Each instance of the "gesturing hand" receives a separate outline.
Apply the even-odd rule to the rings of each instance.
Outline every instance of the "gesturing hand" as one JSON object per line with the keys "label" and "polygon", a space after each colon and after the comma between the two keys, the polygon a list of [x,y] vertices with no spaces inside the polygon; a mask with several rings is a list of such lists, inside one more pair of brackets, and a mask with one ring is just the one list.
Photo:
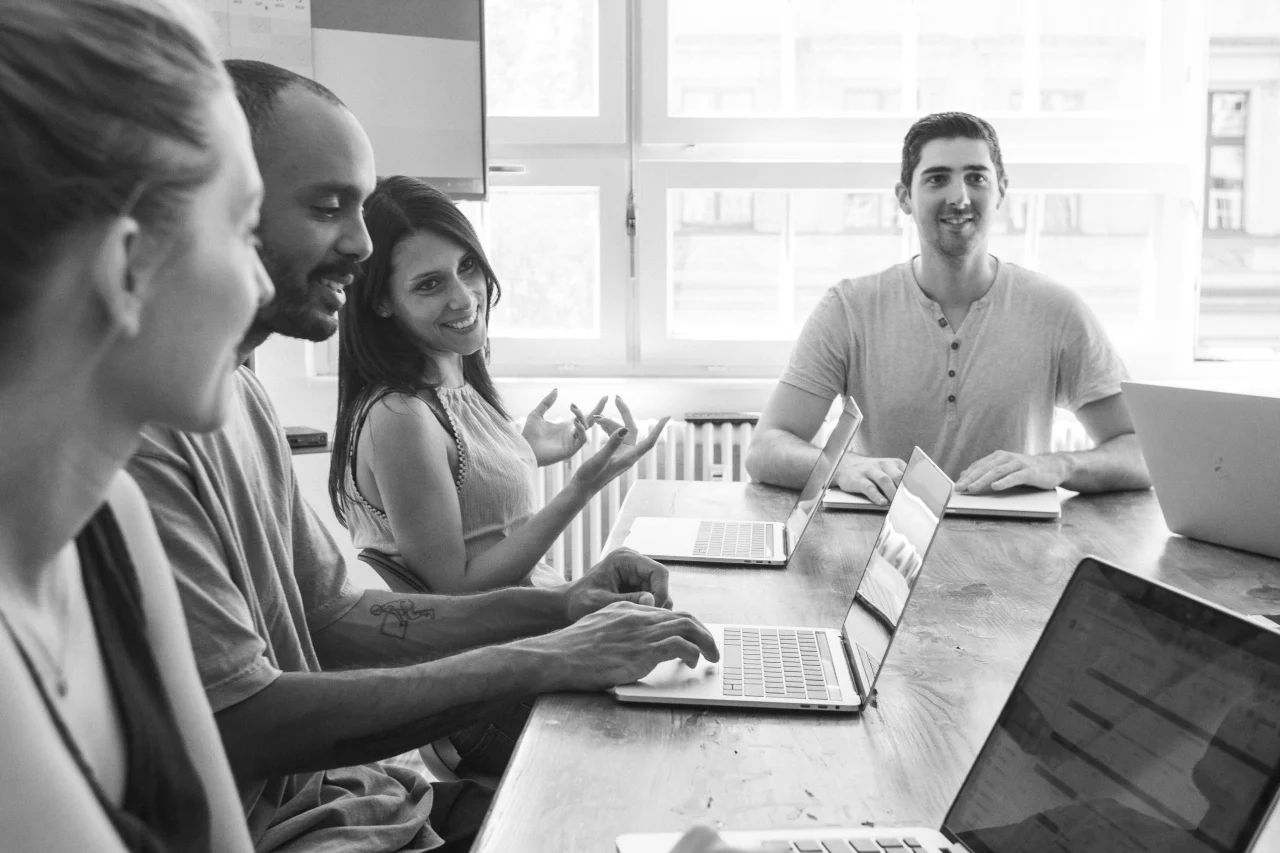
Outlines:
{"label": "gesturing hand", "polygon": [[841,490],[853,494],[861,494],[877,505],[884,506],[890,502],[896,492],[896,486],[905,471],[906,464],[902,459],[867,457],[848,453],[841,462],[835,477],[835,483]]}
{"label": "gesturing hand", "polygon": [[580,465],[573,475],[573,480],[593,494],[631,467],[655,445],[669,418],[663,417],[643,440],[637,441],[637,430],[632,414],[621,398],[617,396],[616,403],[623,420],[622,424],[600,415],[595,415],[595,421],[610,432],[610,438],[603,447]]}
{"label": "gesturing hand", "polygon": [[522,434],[533,450],[538,466],[544,466],[568,459],[586,443],[588,430],[596,423],[608,400],[608,396],[602,397],[590,413],[584,415],[576,405],[570,404],[573,420],[558,423],[547,421],[544,417],[558,397],[558,389],[553,389],[530,413],[526,418]]}
{"label": "gesturing hand", "polygon": [[554,690],[599,690],[633,682],[645,676],[658,664],[678,658],[690,667],[696,666],[701,655],[714,662],[720,659],[713,635],[692,615],[620,601],[586,615],[565,629],[519,642],[546,655],[553,675],[549,682]]}
{"label": "gesturing hand", "polygon": [[977,494],[989,491],[1002,491],[1017,486],[1027,486],[1045,489],[1055,488],[1066,479],[1067,474],[1064,463],[1053,455],[1030,455],[1001,450],[994,452],[971,464],[956,481],[955,489],[956,493]]}
{"label": "gesturing hand", "polygon": [[668,589],[668,571],[665,566],[628,548],[620,548],[610,553],[581,578],[564,588],[566,617],[572,622],[618,601],[627,601],[648,606],[670,609],[673,605]]}

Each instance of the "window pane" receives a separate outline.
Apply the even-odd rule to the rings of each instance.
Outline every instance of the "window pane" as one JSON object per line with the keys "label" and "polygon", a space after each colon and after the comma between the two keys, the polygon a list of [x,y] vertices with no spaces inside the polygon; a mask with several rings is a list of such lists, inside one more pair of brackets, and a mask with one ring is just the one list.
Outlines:
{"label": "window pane", "polygon": [[824,292],[841,280],[875,273],[900,262],[904,254],[903,229],[896,198],[889,192],[806,191],[792,193],[793,226],[794,230],[792,260],[795,284],[792,315],[792,335],[796,334]]}
{"label": "window pane", "polygon": [[791,302],[780,287],[784,256],[783,236],[786,218],[786,193],[774,191],[707,190],[673,190],[669,192],[670,251],[670,305],[668,337],[688,339],[743,339],[787,337],[791,325],[779,330],[779,311],[789,311]]}
{"label": "window pane", "polygon": [[600,222],[598,189],[578,187],[562,188],[491,188],[490,199],[484,206],[485,244],[502,289],[501,300],[494,311],[492,330],[495,337],[561,337],[590,338],[599,336]]}
{"label": "window pane", "polygon": [[980,115],[1019,109],[1024,94],[1026,13],[1021,0],[975,0],[958,4],[950,0],[917,0],[917,18],[919,37],[919,111],[925,113],[948,110],[966,110]]}
{"label": "window pane", "polygon": [[1009,192],[998,209],[991,215],[990,252],[1002,260],[1024,266],[1030,266],[1028,251],[1028,214],[1032,198],[1028,193]]}
{"label": "window pane", "polygon": [[1247,108],[1248,93],[1240,92],[1215,92],[1210,94],[1210,136],[1218,138],[1244,138],[1246,130]]}
{"label": "window pane", "polygon": [[1081,0],[1068,4],[1052,0],[1040,0],[1040,110],[1047,112],[1096,111],[1109,112],[1128,112],[1148,107],[1148,74],[1155,71],[1151,34],[1160,32],[1160,5],[1139,0]]}
{"label": "window pane", "polygon": [[722,116],[778,113],[781,106],[781,24],[786,8],[784,0],[684,0],[668,3],[669,41],[669,113],[674,116]]}
{"label": "window pane", "polygon": [[1280,64],[1280,4],[1272,0],[1215,0],[1208,4],[1210,35],[1207,67],[1208,100],[1204,231],[1200,275],[1197,351],[1200,355],[1221,358],[1280,358],[1280,197],[1275,190],[1280,183]]}
{"label": "window pane", "polygon": [[485,0],[485,19],[487,110],[491,116],[594,116],[599,114],[598,75],[598,0]]}
{"label": "window pane", "polygon": [[1135,329],[1149,328],[1147,296],[1154,276],[1153,236],[1159,197],[1145,193],[1046,193],[1033,196],[1040,222],[1038,270],[1077,291],[1097,314],[1114,340],[1131,336]]}
{"label": "window pane", "polygon": [[872,112],[898,112],[902,110],[902,44],[905,4],[878,2],[870,0],[792,0],[790,5],[795,36],[795,111],[801,115],[829,115]]}

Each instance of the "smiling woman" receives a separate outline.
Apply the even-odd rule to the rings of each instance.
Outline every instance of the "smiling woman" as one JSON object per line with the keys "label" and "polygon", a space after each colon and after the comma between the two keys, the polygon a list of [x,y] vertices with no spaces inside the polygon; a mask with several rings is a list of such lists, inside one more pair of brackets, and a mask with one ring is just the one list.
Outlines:
{"label": "smiling woman", "polygon": [[198,678],[175,584],[145,502],[123,470],[146,423],[159,422],[190,430],[209,430],[224,421],[239,344],[257,307],[273,292],[255,252],[261,185],[245,121],[199,20],[184,4],[163,0],[0,0],[0,188],[0,428],[7,450],[0,467],[0,759],[0,838],[6,851],[250,851],[238,793]]}
{"label": "smiling woman", "polygon": [[[539,559],[597,490],[629,467],[656,442],[657,430],[639,443],[630,414],[619,400],[622,425],[600,417],[604,400],[588,415],[576,410],[574,421],[556,425],[543,418],[554,400],[554,391],[518,431],[500,402],[487,369],[489,319],[501,289],[470,222],[446,196],[414,177],[384,177],[364,208],[374,250],[343,311],[339,375],[339,411],[328,486],[336,515],[348,526],[355,544],[396,590],[467,592],[520,584],[559,584],[565,579]],[[577,470],[568,487],[535,515],[532,476],[535,467],[565,460],[585,443],[587,430],[598,421],[614,433],[604,448]]]}

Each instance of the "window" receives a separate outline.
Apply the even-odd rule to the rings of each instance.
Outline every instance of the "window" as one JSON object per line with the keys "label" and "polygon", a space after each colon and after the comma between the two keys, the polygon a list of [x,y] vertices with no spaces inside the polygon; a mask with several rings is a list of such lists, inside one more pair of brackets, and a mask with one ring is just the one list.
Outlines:
{"label": "window", "polygon": [[965,109],[991,119],[1000,134],[1011,186],[992,227],[992,251],[1003,260],[1040,271],[1077,290],[1103,321],[1136,376],[1161,376],[1194,360],[1280,357],[1280,200],[1265,188],[1280,185],[1280,5],[1271,0],[971,0],[965,4],[936,0],[485,0],[491,197],[466,209],[480,230],[505,291],[492,323],[494,371],[501,375],[775,377],[814,304],[836,282],[883,269],[918,252],[918,237],[894,196],[902,135],[915,117],[932,110]]}
{"label": "window", "polygon": [[1209,58],[1206,72],[1208,92],[1201,99],[1204,130],[1202,226],[1196,353],[1202,358],[1221,360],[1280,359],[1280,202],[1274,188],[1280,185],[1280,152],[1275,145],[1280,132],[1280,5],[1264,0],[1217,0],[1209,5]]}

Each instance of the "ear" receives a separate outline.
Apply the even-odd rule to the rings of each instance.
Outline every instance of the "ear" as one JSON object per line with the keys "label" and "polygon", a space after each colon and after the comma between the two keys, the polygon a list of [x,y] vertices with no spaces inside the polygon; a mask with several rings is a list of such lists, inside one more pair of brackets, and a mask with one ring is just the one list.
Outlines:
{"label": "ear", "polygon": [[910,188],[899,181],[895,187],[895,194],[898,200],[900,208],[908,216],[912,215]]}
{"label": "ear", "polygon": [[999,209],[1007,194],[1008,182],[1007,178],[1003,178],[998,181],[999,196],[996,205],[996,209]]}
{"label": "ear", "polygon": [[129,216],[121,216],[113,219],[106,225],[93,270],[93,286],[113,329],[130,338],[136,335],[140,327],[149,273],[139,261],[141,237],[139,222]]}

